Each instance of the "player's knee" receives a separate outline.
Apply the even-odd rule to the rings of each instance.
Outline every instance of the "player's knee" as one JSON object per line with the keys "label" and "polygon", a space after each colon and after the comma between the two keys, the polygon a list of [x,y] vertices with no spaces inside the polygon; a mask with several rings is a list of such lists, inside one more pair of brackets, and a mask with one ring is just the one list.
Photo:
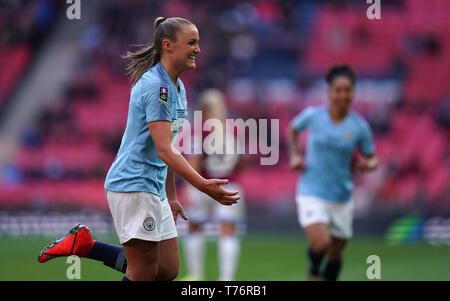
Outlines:
{"label": "player's knee", "polygon": [[178,270],[173,270],[171,271],[166,273],[161,280],[164,281],[171,281],[175,279],[178,275]]}
{"label": "player's knee", "polygon": [[157,269],[152,266],[148,267],[148,269],[145,268],[145,266],[140,267],[142,268],[136,269],[127,269],[127,273],[126,274],[127,278],[128,278],[134,281],[155,281],[156,279],[157,273]]}
{"label": "player's knee", "polygon": [[178,267],[172,267],[170,268],[166,268],[158,272],[157,280],[160,281],[171,281],[175,279],[178,275],[179,269],[178,271]]}
{"label": "player's knee", "polygon": [[311,248],[313,252],[318,254],[326,252],[330,246],[331,242],[332,241],[328,238],[320,238],[322,239],[317,239],[311,244]]}
{"label": "player's knee", "polygon": [[158,268],[158,274],[156,278],[157,281],[171,281],[175,279],[178,275],[179,269],[179,264],[178,257],[174,257],[164,262],[160,262]]}
{"label": "player's knee", "polygon": [[234,223],[222,223],[221,231],[221,235],[224,236],[231,236],[235,234],[235,228],[236,228]]}

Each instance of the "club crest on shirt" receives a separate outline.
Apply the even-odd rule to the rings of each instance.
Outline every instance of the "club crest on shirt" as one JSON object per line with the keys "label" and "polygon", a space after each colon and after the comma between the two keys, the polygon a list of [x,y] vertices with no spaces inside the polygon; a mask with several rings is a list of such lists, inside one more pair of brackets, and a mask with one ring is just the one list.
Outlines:
{"label": "club crest on shirt", "polygon": [[144,219],[143,226],[145,230],[150,231],[154,230],[156,223],[153,217],[148,217]]}
{"label": "club crest on shirt", "polygon": [[159,96],[159,100],[164,103],[167,104],[168,94],[168,88],[163,86],[160,87]]}

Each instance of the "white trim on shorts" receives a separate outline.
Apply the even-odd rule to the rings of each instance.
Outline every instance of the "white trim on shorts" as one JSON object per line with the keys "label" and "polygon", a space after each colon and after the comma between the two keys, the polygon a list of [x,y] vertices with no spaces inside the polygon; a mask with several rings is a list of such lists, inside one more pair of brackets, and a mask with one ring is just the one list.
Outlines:
{"label": "white trim on shorts", "polygon": [[157,242],[174,238],[178,236],[177,231],[171,210],[167,198],[162,201],[156,195],[146,192],[114,192],[106,189],[105,193],[112,216],[115,228],[121,245],[132,239],[138,239]]}

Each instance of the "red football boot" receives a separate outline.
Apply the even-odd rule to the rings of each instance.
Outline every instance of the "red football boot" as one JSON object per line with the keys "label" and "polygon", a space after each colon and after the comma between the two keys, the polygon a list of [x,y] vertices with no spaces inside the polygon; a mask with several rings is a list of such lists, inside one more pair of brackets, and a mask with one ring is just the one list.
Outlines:
{"label": "red football boot", "polygon": [[78,224],[71,229],[67,234],[62,237],[58,238],[50,243],[43,249],[38,257],[38,262],[43,263],[54,258],[64,256],[76,255],[80,257],[86,257],[89,253],[93,246],[95,242],[92,238],[90,231],[88,227],[84,225]]}

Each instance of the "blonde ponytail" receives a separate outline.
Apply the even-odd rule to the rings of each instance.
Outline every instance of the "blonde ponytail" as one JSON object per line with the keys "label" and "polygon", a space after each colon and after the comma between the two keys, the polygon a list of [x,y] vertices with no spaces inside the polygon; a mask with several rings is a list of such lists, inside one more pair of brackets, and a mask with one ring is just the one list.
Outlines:
{"label": "blonde ponytail", "polygon": [[157,64],[161,60],[162,50],[162,40],[166,38],[172,41],[176,41],[176,35],[183,25],[189,24],[193,25],[193,23],[185,19],[177,17],[170,18],[162,17],[157,17],[154,21],[154,38],[151,44],[147,45],[142,45],[142,48],[135,52],[128,51],[126,55],[123,58],[132,60],[126,67],[127,74],[130,75],[134,85],[142,76],[146,71]]}

